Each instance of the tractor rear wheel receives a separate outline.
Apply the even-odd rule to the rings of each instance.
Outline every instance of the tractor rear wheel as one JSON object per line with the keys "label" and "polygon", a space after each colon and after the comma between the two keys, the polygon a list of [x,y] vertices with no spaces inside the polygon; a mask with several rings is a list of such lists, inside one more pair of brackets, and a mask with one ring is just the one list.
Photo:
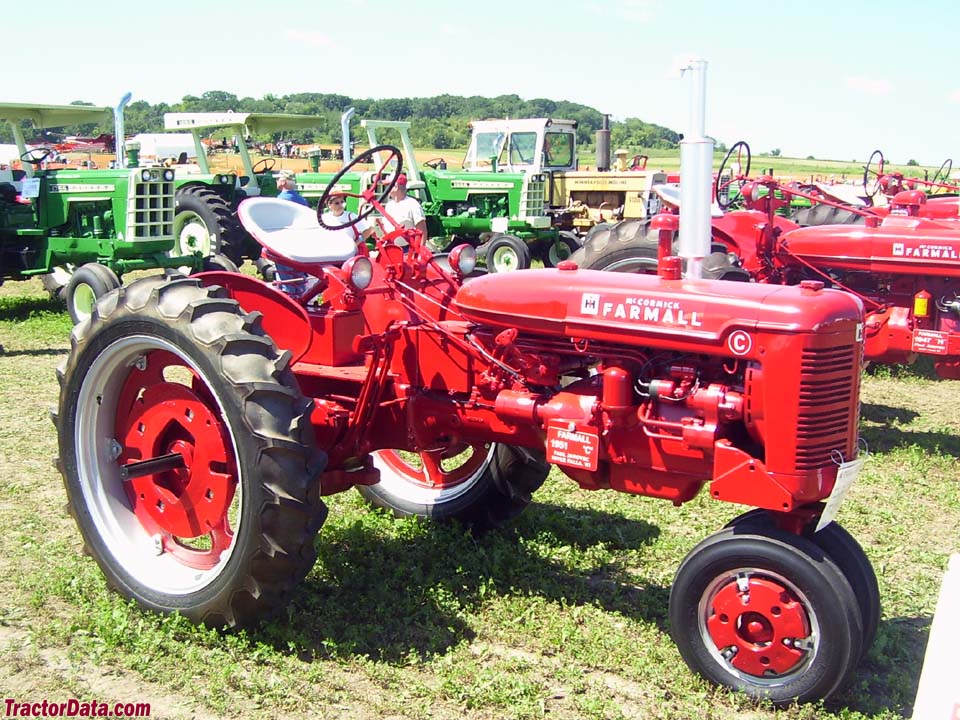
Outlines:
{"label": "tractor rear wheel", "polygon": [[658,258],[658,242],[656,238],[648,238],[648,222],[644,219],[633,219],[623,221],[592,231],[587,237],[582,247],[571,258],[580,268],[633,273],[656,273]]}
{"label": "tractor rear wheel", "polygon": [[531,260],[531,255],[529,247],[524,241],[515,236],[504,234],[493,236],[487,245],[486,258],[487,270],[492,273],[506,272],[530,268]]}
{"label": "tractor rear wheel", "polygon": [[200,252],[203,258],[215,253],[222,253],[239,265],[242,261],[244,235],[229,204],[212,189],[202,185],[190,185],[179,188],[176,194],[176,208],[174,222],[175,245],[170,256],[180,257]]}
{"label": "tractor rear wheel", "polygon": [[205,287],[192,278],[152,276],[132,284],[95,306],[90,320],[74,335],[71,353],[58,373],[62,388],[55,422],[59,438],[58,468],[63,476],[70,511],[83,535],[86,551],[97,561],[112,589],[151,610],[180,613],[195,622],[218,626],[246,626],[284,605],[316,560],[313,540],[326,515],[317,479],[327,463],[325,454],[316,449],[310,418],[312,403],[303,397],[288,365],[289,359],[261,329],[258,314],[246,314],[220,287]]}
{"label": "tractor rear wheel", "polygon": [[580,241],[576,234],[570,231],[560,231],[559,236],[554,242],[545,243],[542,254],[542,258],[545,266],[549,268],[555,268],[562,261],[570,259],[576,251],[580,249]]}
{"label": "tractor rear wheel", "polygon": [[117,275],[109,268],[98,263],[87,263],[77,269],[70,278],[63,295],[69,314],[73,322],[77,324],[90,317],[95,303],[102,297],[121,286],[121,282]]}
{"label": "tractor rear wheel", "polygon": [[456,520],[480,533],[498,527],[519,514],[531,502],[531,496],[544,482],[551,467],[542,456],[521,448],[496,443],[470,446],[463,445],[427,452],[411,453],[388,450],[373,453],[374,463],[380,472],[380,482],[370,486],[359,486],[358,490],[373,505],[391,510],[399,517],[412,516],[428,517],[438,521]]}
{"label": "tractor rear wheel", "polygon": [[790,219],[802,227],[824,225],[841,225],[845,224],[858,225],[865,225],[865,217],[848,209],[822,204],[817,204],[807,208],[802,208],[791,215]]}
{"label": "tractor rear wheel", "polygon": [[751,527],[746,530],[729,527],[704,540],[691,551],[678,569],[670,594],[671,633],[685,661],[694,670],[715,683],[779,705],[795,702],[815,702],[835,692],[849,677],[860,658],[864,630],[853,589],[833,560],[808,539],[775,530]]}

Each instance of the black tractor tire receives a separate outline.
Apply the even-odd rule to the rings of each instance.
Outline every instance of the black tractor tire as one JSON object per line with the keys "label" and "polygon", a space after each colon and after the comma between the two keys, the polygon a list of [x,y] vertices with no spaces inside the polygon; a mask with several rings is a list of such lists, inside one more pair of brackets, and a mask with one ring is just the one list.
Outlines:
{"label": "black tractor tire", "polygon": [[491,238],[486,247],[486,265],[489,273],[506,272],[528,269],[531,263],[531,254],[529,246],[521,239],[513,235],[499,234]]}
{"label": "black tractor tire", "polygon": [[806,208],[802,208],[793,213],[789,219],[803,227],[825,225],[865,225],[865,217],[853,211],[844,208],[821,204],[817,204]]}
{"label": "black tractor tire", "polygon": [[556,267],[558,263],[564,260],[569,260],[581,247],[580,241],[577,235],[570,231],[560,231],[558,239],[554,242],[546,242],[542,246],[540,255],[546,268],[552,268]]}
{"label": "black tractor tire", "polygon": [[174,224],[176,243],[170,255],[174,257],[183,257],[199,251],[205,256],[217,253],[224,254],[238,265],[242,263],[246,234],[240,226],[234,211],[228,203],[212,189],[203,185],[186,185],[176,191],[176,206]]}
{"label": "black tractor tire", "polygon": [[[854,590],[832,559],[808,539],[774,530],[754,527],[724,529],[701,542],[688,554],[678,570],[670,593],[671,634],[688,666],[712,682],[780,705],[818,701],[838,691],[849,679],[860,658],[864,631]],[[796,632],[808,633],[797,638]]]}
{"label": "black tractor tire", "polygon": [[76,269],[62,294],[69,314],[75,325],[90,317],[94,304],[101,298],[121,286],[121,282],[117,275],[109,268],[98,263],[87,263]]}
{"label": "black tractor tire", "polygon": [[216,253],[206,256],[203,260],[203,271],[221,271],[238,273],[239,269],[235,263],[228,257],[220,253]]}
{"label": "black tractor tire", "polygon": [[[206,287],[194,278],[149,276],[98,302],[89,321],[73,333],[71,353],[58,371],[61,389],[58,409],[53,418],[60,439],[57,466],[63,477],[70,511],[83,535],[85,551],[99,564],[111,588],[149,610],[182,614],[194,622],[217,626],[249,626],[285,605],[315,561],[314,539],[327,514],[320,497],[319,478],[326,464],[326,455],[316,448],[310,417],[313,402],[303,397],[289,367],[290,353],[280,351],[260,327],[259,313],[245,313],[222,287]],[[121,479],[121,468],[168,453],[187,458],[182,468],[141,472],[126,480]]]}
{"label": "black tractor tire", "polygon": [[644,219],[631,219],[602,227],[598,225],[586,238],[582,247],[571,258],[580,268],[622,272],[657,273],[658,241],[656,237],[648,235],[648,221]]}
{"label": "black tractor tire", "polygon": [[[882,610],[878,581],[873,567],[862,548],[849,532],[836,522],[831,522],[815,533],[815,523],[804,529],[804,535],[828,555],[838,567],[854,590],[860,611],[863,625],[863,644],[860,660],[864,657],[874,642]],[[726,527],[736,527],[749,531],[753,528],[770,529],[776,526],[768,510],[755,509],[730,520]]]}
{"label": "black tractor tire", "polygon": [[[462,465],[452,469],[444,479],[456,478],[455,482],[431,486],[421,478],[422,460],[411,461],[410,454],[384,450],[373,454],[375,466],[379,469],[381,480],[377,484],[358,487],[359,492],[374,506],[390,510],[398,517],[417,516],[438,521],[456,521],[478,533],[495,529],[520,514],[530,503],[532,494],[543,484],[551,468],[542,455],[525,449],[501,444],[488,444],[470,448],[472,454]],[[468,448],[455,448],[451,454]]]}

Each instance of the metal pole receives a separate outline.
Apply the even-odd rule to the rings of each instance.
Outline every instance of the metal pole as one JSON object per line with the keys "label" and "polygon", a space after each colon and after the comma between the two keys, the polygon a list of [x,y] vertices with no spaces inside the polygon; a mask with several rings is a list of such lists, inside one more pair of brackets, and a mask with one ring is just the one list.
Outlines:
{"label": "metal pole", "polygon": [[342,147],[343,167],[352,160],[351,142],[351,138],[349,126],[351,118],[355,112],[355,108],[351,107],[341,114]]}
{"label": "metal pole", "polygon": [[116,163],[118,168],[126,168],[125,136],[124,121],[124,108],[132,100],[132,92],[127,92],[120,100],[114,111],[114,124]]}
{"label": "metal pole", "polygon": [[681,72],[692,76],[688,130],[681,142],[681,194],[679,240],[679,255],[686,260],[686,277],[697,279],[702,278],[702,261],[710,253],[711,241],[712,169],[714,144],[712,139],[705,137],[706,60],[693,59]]}

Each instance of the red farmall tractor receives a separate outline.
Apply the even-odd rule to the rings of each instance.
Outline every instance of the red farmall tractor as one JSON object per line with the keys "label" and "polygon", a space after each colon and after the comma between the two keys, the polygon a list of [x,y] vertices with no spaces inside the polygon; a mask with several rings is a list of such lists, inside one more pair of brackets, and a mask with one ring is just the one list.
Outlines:
{"label": "red farmall tractor", "polygon": [[[864,346],[865,360],[882,363],[911,364],[921,355],[931,355],[938,376],[960,381],[960,224],[922,216],[928,198],[921,190],[899,191],[880,215],[875,209],[843,206],[765,175],[752,179],[743,173],[717,185],[716,199],[722,208],[741,198],[745,208],[718,214],[712,219],[712,252],[703,262],[704,277],[783,285],[817,282],[847,291],[860,298],[865,307]],[[648,227],[628,221],[592,236],[572,259],[584,268],[630,272],[654,272],[660,256],[670,253],[678,225],[679,196],[675,188],[660,186],[655,188],[668,212],[655,217]],[[801,227],[776,212],[789,204],[792,195],[805,197],[832,209],[841,207],[863,219],[864,226],[842,224]],[[739,148],[736,144],[722,163],[718,177]]]}
{"label": "red farmall tractor", "polygon": [[[305,277],[270,285],[248,276],[224,272],[144,279],[103,298],[74,333],[55,420],[69,505],[89,550],[114,588],[145,607],[217,626],[247,626],[286,604],[315,561],[314,540],[327,512],[321,497],[356,487],[374,505],[439,521],[454,519],[482,531],[520,514],[554,465],[586,490],[610,489],[685,503],[706,485],[712,499],[756,507],[697,545],[677,570],[670,598],[671,633],[688,665],[713,682],[781,703],[827,697],[846,682],[871,643],[880,614],[876,576],[858,543],[831,518],[859,466],[857,430],[863,308],[856,298],[814,282],[795,287],[680,279],[678,260],[668,259],[660,276],[620,275],[563,267],[481,277],[462,283],[475,261],[472,247],[456,248],[443,264],[433,257],[416,231],[390,231],[368,257],[363,244],[322,229],[312,211],[278,199],[245,200],[240,217],[270,258]],[[385,145],[362,155],[342,172],[385,152],[388,159],[360,199],[379,210],[402,165],[398,150]]]}

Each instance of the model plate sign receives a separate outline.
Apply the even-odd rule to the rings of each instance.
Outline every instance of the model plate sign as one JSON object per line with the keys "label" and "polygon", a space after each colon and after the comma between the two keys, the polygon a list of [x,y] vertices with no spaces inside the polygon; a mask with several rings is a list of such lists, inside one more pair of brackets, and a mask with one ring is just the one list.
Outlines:
{"label": "model plate sign", "polygon": [[914,352],[937,355],[948,355],[948,349],[949,333],[929,330],[918,330],[913,331],[912,345],[911,350]]}
{"label": "model plate sign", "polygon": [[546,448],[546,459],[549,463],[593,471],[598,469],[599,437],[597,432],[591,429],[578,428],[573,431],[561,426],[550,425],[547,429]]}

